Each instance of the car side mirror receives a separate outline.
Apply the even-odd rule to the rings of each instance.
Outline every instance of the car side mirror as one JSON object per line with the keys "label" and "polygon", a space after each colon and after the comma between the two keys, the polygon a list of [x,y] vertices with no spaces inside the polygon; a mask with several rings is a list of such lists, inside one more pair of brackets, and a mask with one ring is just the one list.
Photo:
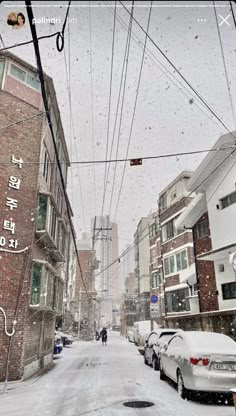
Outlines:
{"label": "car side mirror", "polygon": [[163,346],[164,351],[166,351],[168,347],[168,344],[166,342]]}

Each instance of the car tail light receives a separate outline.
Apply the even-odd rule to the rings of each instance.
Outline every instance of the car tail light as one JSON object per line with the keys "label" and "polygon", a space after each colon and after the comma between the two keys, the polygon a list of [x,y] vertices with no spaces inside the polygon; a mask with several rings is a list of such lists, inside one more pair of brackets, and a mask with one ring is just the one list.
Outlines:
{"label": "car tail light", "polygon": [[195,358],[191,357],[190,359],[190,363],[194,365],[207,366],[209,363],[209,359],[207,358]]}

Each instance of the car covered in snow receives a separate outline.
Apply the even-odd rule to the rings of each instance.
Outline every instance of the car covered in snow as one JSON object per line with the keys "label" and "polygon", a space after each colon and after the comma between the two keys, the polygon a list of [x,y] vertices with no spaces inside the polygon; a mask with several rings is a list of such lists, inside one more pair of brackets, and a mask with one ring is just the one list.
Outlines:
{"label": "car covered in snow", "polygon": [[72,335],[67,334],[60,331],[57,332],[59,336],[60,336],[62,340],[63,346],[71,345],[73,343],[74,339]]}
{"label": "car covered in snow", "polygon": [[168,378],[175,382],[179,393],[182,398],[188,398],[191,392],[195,391],[202,392],[229,393],[231,389],[236,387],[236,342],[225,334],[199,331],[183,331],[173,336],[164,346],[161,350],[160,357],[160,380]]}
{"label": "car covered in snow", "polygon": [[127,337],[128,341],[133,343],[134,342],[134,338],[133,331],[134,331],[132,327],[127,333]]}
{"label": "car covered in snow", "polygon": [[[133,333],[134,341],[135,345],[143,346],[144,348],[145,341],[151,332],[151,322],[150,320],[146,320],[144,321],[138,321],[134,322],[133,329]],[[154,320],[153,325],[153,329],[157,329],[160,327]]]}
{"label": "car covered in snow", "polygon": [[159,370],[159,366],[160,352],[161,349],[164,345],[167,342],[178,332],[183,331],[179,329],[162,328],[152,331],[151,333],[148,337],[145,342],[144,349],[144,363],[152,366],[154,370]]}

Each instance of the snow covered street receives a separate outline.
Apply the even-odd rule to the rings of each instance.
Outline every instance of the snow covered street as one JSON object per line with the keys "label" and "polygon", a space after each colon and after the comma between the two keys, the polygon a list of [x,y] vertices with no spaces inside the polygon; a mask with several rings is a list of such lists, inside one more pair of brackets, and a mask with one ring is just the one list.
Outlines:
{"label": "snow covered street", "polygon": [[[183,416],[201,416],[205,414],[209,416],[233,416],[235,412],[232,406],[214,406],[193,402],[188,402],[181,399],[175,390],[170,384],[159,380],[159,372],[155,372],[149,367],[144,365],[143,360],[136,347],[118,334],[114,333],[108,333],[108,345],[102,347],[101,342],[75,342],[70,348],[65,348],[63,352],[55,361],[55,368],[33,382],[22,383],[4,395],[0,395],[0,414],[6,416],[63,416],[102,415],[106,416],[127,415]],[[146,409],[132,409],[122,406],[126,400],[142,400],[154,402],[154,406]]]}

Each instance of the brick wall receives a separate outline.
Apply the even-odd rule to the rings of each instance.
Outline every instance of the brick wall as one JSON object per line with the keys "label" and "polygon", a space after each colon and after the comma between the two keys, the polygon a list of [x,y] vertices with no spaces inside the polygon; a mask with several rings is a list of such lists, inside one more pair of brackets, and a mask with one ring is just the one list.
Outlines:
{"label": "brick wall", "polygon": [[165,210],[159,214],[160,216],[160,221],[161,223],[166,220],[177,212],[178,212],[185,207],[190,203],[192,199],[191,197],[186,197],[188,198],[183,197],[183,198],[170,206]]}
{"label": "brick wall", "polygon": [[[199,291],[200,311],[203,312],[218,310],[219,309],[217,291],[216,283],[214,266],[214,262],[210,261],[205,261],[196,259],[196,268],[199,281]],[[208,215],[206,212],[198,221],[193,228],[194,244],[196,257],[201,254],[210,251],[212,248]],[[197,227],[202,221],[206,221],[207,225],[207,235],[202,238],[198,238],[197,231]]]}
{"label": "brick wall", "polygon": [[169,241],[162,243],[162,253],[163,255],[170,252],[175,249],[189,243],[191,243],[193,242],[192,233],[187,231],[178,235],[174,238]]}

